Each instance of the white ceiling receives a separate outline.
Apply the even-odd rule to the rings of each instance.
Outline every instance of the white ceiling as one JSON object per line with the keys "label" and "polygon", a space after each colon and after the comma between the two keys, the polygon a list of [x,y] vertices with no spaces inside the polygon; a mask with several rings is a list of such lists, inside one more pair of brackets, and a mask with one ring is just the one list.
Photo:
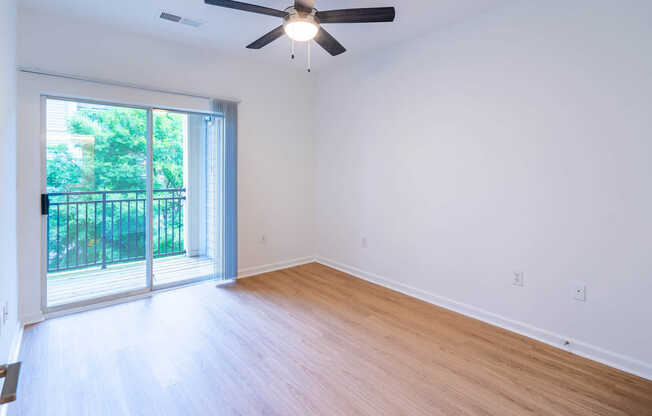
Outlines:
{"label": "white ceiling", "polygon": [[[25,10],[53,16],[67,16],[77,20],[82,19],[91,23],[110,25],[131,32],[217,50],[230,55],[248,56],[279,62],[288,61],[289,41],[284,37],[259,51],[249,50],[244,47],[281,23],[281,19],[272,17],[206,5],[203,0],[19,0],[20,7]],[[347,48],[347,52],[337,57],[331,57],[318,47],[313,49],[313,66],[325,66],[360,55],[369,51],[409,39],[501,5],[510,0],[316,0],[316,8],[321,10],[364,7],[395,6],[397,10],[396,22],[390,23],[354,24],[331,24],[323,26]],[[162,20],[158,16],[164,11],[204,23],[199,29]],[[249,2],[284,10],[293,0],[246,0]],[[299,59],[303,60],[304,55],[300,52]]]}

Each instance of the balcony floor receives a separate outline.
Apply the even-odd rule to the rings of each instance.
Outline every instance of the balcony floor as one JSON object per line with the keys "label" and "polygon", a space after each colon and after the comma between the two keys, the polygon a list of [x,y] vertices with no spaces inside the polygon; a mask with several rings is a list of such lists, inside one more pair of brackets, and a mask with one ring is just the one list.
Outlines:
{"label": "balcony floor", "polygon": [[[48,274],[47,283],[47,293],[48,307],[58,306],[146,288],[146,271],[145,260],[131,263],[111,265],[104,269],[98,267],[81,270]],[[216,272],[216,264],[214,260],[207,257],[174,256],[154,259],[154,286],[163,285],[214,276]]]}

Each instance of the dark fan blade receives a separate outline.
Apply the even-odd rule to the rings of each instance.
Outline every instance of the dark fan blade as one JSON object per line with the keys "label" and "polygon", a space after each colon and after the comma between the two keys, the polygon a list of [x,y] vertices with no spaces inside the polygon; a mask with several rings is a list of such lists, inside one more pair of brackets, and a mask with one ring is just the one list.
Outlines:
{"label": "dark fan blade", "polygon": [[284,18],[287,14],[285,11],[278,10],[266,7],[230,0],[205,0],[206,4],[234,9],[256,13],[273,16]]}
{"label": "dark fan blade", "polygon": [[321,27],[319,31],[314,40],[317,43],[329,53],[333,56],[336,56],[340,54],[345,52],[346,50],[335,38],[322,27]]}
{"label": "dark fan blade", "polygon": [[320,11],[316,13],[321,23],[359,23],[382,22],[392,22],[395,18],[395,7],[382,7],[378,8],[364,8]]}
{"label": "dark fan blade", "polygon": [[261,37],[249,45],[248,44],[247,48],[252,49],[260,49],[265,46],[279,38],[284,35],[284,29],[282,25],[281,25]]}

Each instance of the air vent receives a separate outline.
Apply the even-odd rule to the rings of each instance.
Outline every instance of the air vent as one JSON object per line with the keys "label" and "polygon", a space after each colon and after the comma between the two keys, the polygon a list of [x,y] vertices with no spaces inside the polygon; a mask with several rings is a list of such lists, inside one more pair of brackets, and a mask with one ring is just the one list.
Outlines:
{"label": "air vent", "polygon": [[195,20],[184,18],[181,17],[170,13],[162,12],[160,16],[161,19],[167,20],[172,22],[179,23],[196,28],[201,26],[202,24],[203,23]]}
{"label": "air vent", "polygon": [[197,21],[185,18],[182,18],[179,22],[179,23],[193,27],[197,28],[197,27],[201,26],[202,23]]}
{"label": "air vent", "polygon": [[174,15],[169,13],[163,12],[162,12],[160,16],[161,19],[168,20],[176,23],[180,21],[181,21],[182,18],[179,16]]}

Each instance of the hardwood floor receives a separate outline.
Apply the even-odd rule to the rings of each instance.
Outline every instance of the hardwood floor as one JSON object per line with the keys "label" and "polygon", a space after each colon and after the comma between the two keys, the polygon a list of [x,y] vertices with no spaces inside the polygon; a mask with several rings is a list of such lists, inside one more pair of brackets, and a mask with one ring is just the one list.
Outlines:
{"label": "hardwood floor", "polygon": [[321,265],[311,264],[241,280],[233,285],[219,288],[205,284],[159,294],[149,299],[59,318],[26,328],[21,355],[23,363],[18,402],[10,405],[9,415],[425,415],[652,415],[652,382],[636,377],[489,325],[376,286]]}

